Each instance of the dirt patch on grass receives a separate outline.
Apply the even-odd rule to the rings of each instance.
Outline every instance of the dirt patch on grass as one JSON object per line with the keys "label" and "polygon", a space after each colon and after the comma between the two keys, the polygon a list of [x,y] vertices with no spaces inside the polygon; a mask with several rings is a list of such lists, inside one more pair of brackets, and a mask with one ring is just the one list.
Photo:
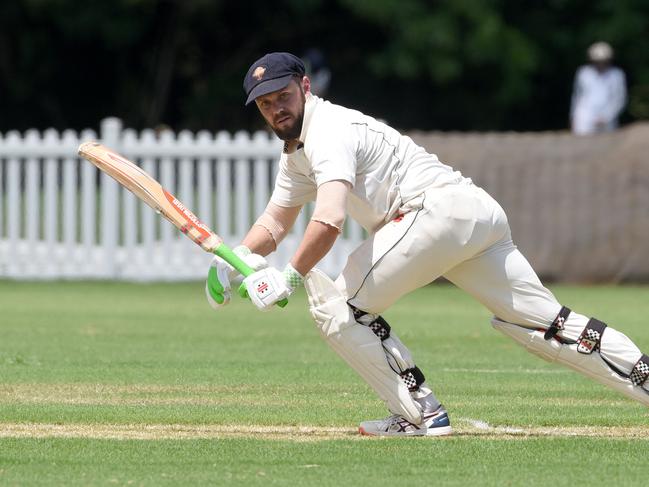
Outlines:
{"label": "dirt patch on grass", "polygon": [[274,439],[300,441],[314,441],[332,439],[360,438],[355,429],[340,427],[307,426],[221,425],[136,424],[55,424],[33,423],[0,423],[0,437],[15,438],[82,438],[132,440],[196,439],[243,438]]}
{"label": "dirt patch on grass", "polygon": [[[56,424],[34,423],[0,423],[0,438],[74,438],[97,439],[138,440],[250,438],[272,440],[285,440],[302,442],[342,439],[366,440],[369,438],[358,435],[356,428],[315,426],[216,425],[140,424]],[[490,426],[486,423],[473,420],[464,421],[457,425],[451,438],[478,437],[489,439],[521,439],[543,437],[584,437],[607,438],[649,438],[649,426],[608,427],[598,426],[525,427],[503,426]]]}
{"label": "dirt patch on grass", "polygon": [[465,418],[458,419],[459,424],[455,429],[456,434],[462,436],[473,436],[503,438],[540,437],[588,437],[611,438],[649,438],[649,426],[595,426],[591,425],[575,426],[493,426],[484,421]]}

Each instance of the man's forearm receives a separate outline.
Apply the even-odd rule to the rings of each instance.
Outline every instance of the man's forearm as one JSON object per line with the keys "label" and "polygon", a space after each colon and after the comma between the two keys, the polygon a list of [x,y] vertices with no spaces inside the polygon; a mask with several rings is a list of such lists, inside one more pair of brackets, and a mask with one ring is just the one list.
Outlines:
{"label": "man's forearm", "polygon": [[339,234],[339,232],[336,228],[318,221],[311,221],[308,225],[301,243],[291,261],[291,265],[304,277],[330,250]]}
{"label": "man's forearm", "polygon": [[265,256],[276,250],[276,244],[271,234],[264,227],[257,225],[253,225],[241,243],[250,249],[254,253]]}

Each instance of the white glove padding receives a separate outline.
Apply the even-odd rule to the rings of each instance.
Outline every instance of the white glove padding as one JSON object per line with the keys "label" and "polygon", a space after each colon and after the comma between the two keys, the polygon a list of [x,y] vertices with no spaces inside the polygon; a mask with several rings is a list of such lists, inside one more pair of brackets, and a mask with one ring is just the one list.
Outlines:
{"label": "white glove padding", "polygon": [[[235,268],[217,255],[211,261],[205,288],[206,297],[209,304],[215,310],[229,303],[231,298],[231,282],[239,278],[240,274]],[[239,246],[233,250],[247,265],[257,271],[258,270],[268,267],[268,263],[263,256],[256,254],[251,254],[249,249],[244,246]]]}
{"label": "white glove padding", "polygon": [[296,288],[287,281],[286,272],[283,273],[273,267],[269,267],[256,272],[244,279],[243,284],[246,288],[248,295],[255,306],[262,311],[269,311],[278,302],[290,296]]}

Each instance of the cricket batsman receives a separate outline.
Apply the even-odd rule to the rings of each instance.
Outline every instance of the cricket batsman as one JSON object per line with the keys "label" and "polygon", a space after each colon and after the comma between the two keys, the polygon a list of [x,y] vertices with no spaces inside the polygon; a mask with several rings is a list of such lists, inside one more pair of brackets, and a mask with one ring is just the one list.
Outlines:
{"label": "cricket batsman", "polygon": [[[305,284],[311,314],[324,340],[364,379],[387,405],[389,417],[360,423],[361,434],[384,436],[440,436],[452,433],[449,417],[410,352],[380,314],[405,294],[442,276],[473,296],[493,313],[492,325],[535,355],[570,367],[642,403],[649,406],[649,360],[628,337],[599,320],[578,313],[563,305],[542,284],[532,268],[513,242],[504,210],[490,195],[393,128],[355,110],[333,104],[312,94],[303,62],[291,53],[273,52],[252,63],[243,82],[248,104],[254,102],[267,123],[284,143],[273,193],[267,206],[235,252],[257,271],[243,280],[253,304],[264,312]],[[313,267],[326,255],[341,232],[347,214],[365,228],[370,236],[350,254],[342,272],[335,281]],[[303,204],[315,200],[314,210],[298,249],[283,271],[268,266],[263,257],[275,250],[294,223]],[[206,286],[207,300],[216,309],[228,304],[231,296],[231,281],[237,272],[217,256],[210,265]]]}

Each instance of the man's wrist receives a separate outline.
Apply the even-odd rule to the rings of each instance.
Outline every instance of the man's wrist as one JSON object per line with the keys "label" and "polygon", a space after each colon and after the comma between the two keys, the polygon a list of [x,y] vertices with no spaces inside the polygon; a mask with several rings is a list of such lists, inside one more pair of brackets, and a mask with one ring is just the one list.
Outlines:
{"label": "man's wrist", "polygon": [[304,278],[289,262],[284,269],[283,274],[285,281],[292,291],[299,287],[303,282]]}

